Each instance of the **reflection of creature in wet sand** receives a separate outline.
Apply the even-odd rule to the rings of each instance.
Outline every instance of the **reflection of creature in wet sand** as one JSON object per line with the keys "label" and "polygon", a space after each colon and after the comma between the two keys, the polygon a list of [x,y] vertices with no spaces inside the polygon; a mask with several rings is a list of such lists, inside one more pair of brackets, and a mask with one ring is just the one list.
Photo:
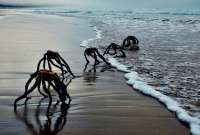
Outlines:
{"label": "reflection of creature in wet sand", "polygon": [[95,62],[94,63],[95,66],[101,62],[97,59],[99,58],[104,61],[107,65],[112,65],[110,63],[106,61],[106,60],[99,52],[97,48],[92,47],[90,48],[86,48],[84,52],[85,60],[86,58],[87,63],[89,63],[89,59],[87,57],[89,56],[93,58]]}
{"label": "reflection of creature in wet sand", "polygon": [[95,84],[93,83],[97,81],[95,80],[99,77],[97,77],[97,73],[95,72],[85,72],[83,75],[83,77],[84,81],[88,83],[89,84]]}
{"label": "reflection of creature in wet sand", "polygon": [[122,47],[121,46],[116,44],[117,43],[111,43],[106,49],[104,52],[103,56],[107,54],[117,57],[126,57],[126,55],[122,49]]}
{"label": "reflection of creature in wet sand", "polygon": [[[50,112],[51,111],[49,107],[47,108],[45,116],[46,116],[46,120],[43,120],[39,117],[41,117],[41,105],[44,98],[40,100],[35,112],[34,118],[35,122],[31,119],[30,118],[29,113],[33,113],[34,112],[30,112],[28,108],[27,103],[28,100],[25,101],[25,105],[23,109],[24,109],[22,114],[21,112],[16,109],[15,111],[15,115],[20,121],[24,122],[28,129],[31,133],[31,134],[36,135],[55,135],[59,133],[64,127],[67,121],[67,116],[68,110],[70,106],[69,104],[62,103],[60,106],[60,115],[58,112],[55,114],[59,114],[57,118],[55,120],[54,113],[53,111],[51,115]],[[51,110],[56,110],[58,105],[59,104],[55,104],[53,109]],[[37,124],[34,124],[35,123]]]}
{"label": "reflection of creature in wet sand", "polygon": [[[25,90],[24,94],[16,99],[14,103],[16,109],[17,102],[23,99],[23,98],[27,98],[29,94],[35,90],[37,88],[40,94],[44,96],[45,97],[49,96],[49,106],[51,106],[52,100],[51,92],[50,91],[50,87],[51,87],[55,90],[58,95],[61,102],[64,103],[65,103],[66,99],[66,96],[69,100],[69,102],[71,102],[71,98],[68,93],[67,90],[67,86],[64,82],[60,80],[60,78],[57,74],[57,73],[47,70],[39,70],[32,74],[31,75],[31,76],[27,82],[25,86]],[[31,87],[29,87],[31,83],[34,79],[35,81]],[[42,92],[40,88],[42,84],[43,90]]]}
{"label": "reflection of creature in wet sand", "polygon": [[138,49],[139,51],[139,45],[138,47],[139,41],[135,36],[129,36],[127,37],[123,40],[123,42],[122,49],[133,50],[137,51]]}
{"label": "reflection of creature in wet sand", "polygon": [[43,61],[43,69],[46,69],[46,60],[48,65],[48,70],[52,71],[52,65],[56,67],[61,70],[63,78],[64,78],[64,74],[68,73],[74,77],[76,76],[72,73],[72,72],[69,66],[66,61],[62,58],[58,52],[53,52],[55,51],[48,50],[44,55],[42,59],[40,59],[40,61],[38,63],[37,67],[37,71],[41,70],[40,69],[40,66]]}

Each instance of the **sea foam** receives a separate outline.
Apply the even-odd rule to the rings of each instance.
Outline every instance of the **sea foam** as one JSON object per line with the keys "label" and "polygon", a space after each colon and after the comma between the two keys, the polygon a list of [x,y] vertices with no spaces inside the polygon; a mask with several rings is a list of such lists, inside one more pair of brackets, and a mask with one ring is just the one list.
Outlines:
{"label": "sea foam", "polygon": [[175,112],[177,116],[180,120],[189,124],[190,126],[191,133],[194,135],[200,135],[200,119],[190,116],[184,109],[180,107],[180,104],[171,98],[157,91],[152,87],[144,82],[142,78],[140,78],[137,72],[131,71],[126,68],[128,67],[120,63],[115,59],[113,58],[109,58],[109,62],[120,71],[126,72],[125,77],[127,80],[127,84],[131,85],[133,88],[141,92],[158,100],[164,104],[169,110]]}
{"label": "sea foam", "polygon": [[79,45],[82,47],[90,47],[88,46],[89,44],[89,43],[98,39],[101,39],[102,37],[101,31],[99,30],[98,29],[95,25],[93,28],[93,29],[96,33],[96,37],[92,38],[82,41],[83,42]]}

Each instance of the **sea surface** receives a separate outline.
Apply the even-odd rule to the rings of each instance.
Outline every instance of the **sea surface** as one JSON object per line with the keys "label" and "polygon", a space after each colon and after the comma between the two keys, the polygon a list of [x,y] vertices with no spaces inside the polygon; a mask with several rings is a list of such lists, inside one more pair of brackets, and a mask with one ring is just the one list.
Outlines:
{"label": "sea surface", "polygon": [[[81,46],[95,46],[103,50],[108,45],[112,42],[119,44],[122,44],[123,39],[130,34],[136,36],[139,40],[140,51],[136,52],[130,51],[126,51],[127,59],[117,58],[119,62],[127,66],[129,70],[136,71],[145,82],[156,90],[178,102],[182,108],[186,110],[190,116],[200,119],[200,10],[194,10],[156,9],[147,9],[127,11],[93,11],[69,10],[65,8],[31,8],[27,9],[17,9],[15,13],[27,13],[45,15],[51,15],[72,17],[76,17],[88,20],[91,24],[91,28],[98,34],[82,42]],[[0,13],[0,20],[2,15]]]}

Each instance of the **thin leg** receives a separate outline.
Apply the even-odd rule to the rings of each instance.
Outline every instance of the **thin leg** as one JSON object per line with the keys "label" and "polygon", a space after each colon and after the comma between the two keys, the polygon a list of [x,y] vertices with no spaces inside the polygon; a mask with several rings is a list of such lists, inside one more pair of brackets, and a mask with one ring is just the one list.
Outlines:
{"label": "thin leg", "polygon": [[121,57],[126,57],[126,55],[124,51],[120,48],[121,49],[119,49],[122,54]]}
{"label": "thin leg", "polygon": [[109,45],[103,54],[103,56],[106,54],[108,54],[110,49],[110,47]]}
{"label": "thin leg", "polygon": [[69,66],[65,60],[60,56],[59,57],[64,64],[64,65],[70,74],[74,77],[76,77],[72,72]]}
{"label": "thin leg", "polygon": [[87,63],[89,63],[89,60],[88,60],[86,52],[84,52],[85,60],[86,58]]}
{"label": "thin leg", "polygon": [[28,80],[25,85],[25,93],[26,93],[31,82],[34,78],[33,73]]}
{"label": "thin leg", "polygon": [[[55,82],[56,86],[51,83],[50,83],[56,92],[57,92],[62,103],[65,103],[66,98],[67,94],[66,87],[62,82]],[[69,98],[69,101],[71,101],[71,98]]]}
{"label": "thin leg", "polygon": [[[60,69],[62,74],[63,80],[64,78],[64,70],[61,64],[61,67],[57,65],[51,60],[50,59],[50,63],[54,66]],[[56,62],[57,62],[57,61],[56,60]]]}
{"label": "thin leg", "polygon": [[128,48],[131,44],[130,40],[128,40],[127,42],[127,46]]}
{"label": "thin leg", "polygon": [[46,96],[48,95],[46,95],[42,92],[40,88],[41,86],[41,81],[40,81],[37,87],[40,94],[43,95],[44,98],[48,97]]}
{"label": "thin leg", "polygon": [[122,49],[125,49],[126,43],[126,39],[123,40]]}
{"label": "thin leg", "polygon": [[100,51],[96,51],[99,57],[108,65],[110,65],[110,63],[106,61],[106,59],[98,52]]}
{"label": "thin leg", "polygon": [[83,71],[86,72],[87,67],[89,63],[86,63],[85,67]]}
{"label": "thin leg", "polygon": [[95,66],[100,63],[97,58],[97,56],[95,52],[94,54],[95,63],[94,66]]}
{"label": "thin leg", "polygon": [[23,95],[19,97],[15,100],[14,104],[16,107],[17,102],[24,98],[26,98],[28,94],[30,94],[37,86],[40,80],[36,80],[35,84],[28,90],[26,90],[26,91]]}
{"label": "thin leg", "polygon": [[49,100],[48,109],[47,107],[48,112],[47,110],[47,117],[50,113],[50,111],[49,113],[52,102],[52,98],[51,94],[48,89],[47,90],[46,84],[44,80],[42,80],[42,83],[44,91],[48,94]]}
{"label": "thin leg", "polygon": [[46,56],[45,54],[43,65],[43,69],[46,69]]}
{"label": "thin leg", "polygon": [[[61,72],[62,70],[62,76],[64,80],[64,75],[65,71],[64,70],[63,65],[60,59],[55,59],[57,63],[58,62],[59,63],[61,67],[60,68]],[[68,70],[67,68],[66,70]],[[67,74],[67,71],[66,72]]]}
{"label": "thin leg", "polygon": [[45,59],[44,56],[43,58],[39,60],[37,67],[37,71],[39,71],[41,62]]}
{"label": "thin leg", "polygon": [[49,60],[52,65],[60,69],[61,70],[62,70],[61,66],[56,65],[53,61],[54,60]]}
{"label": "thin leg", "polygon": [[52,71],[52,68],[49,60],[47,60],[48,66],[50,71]]}

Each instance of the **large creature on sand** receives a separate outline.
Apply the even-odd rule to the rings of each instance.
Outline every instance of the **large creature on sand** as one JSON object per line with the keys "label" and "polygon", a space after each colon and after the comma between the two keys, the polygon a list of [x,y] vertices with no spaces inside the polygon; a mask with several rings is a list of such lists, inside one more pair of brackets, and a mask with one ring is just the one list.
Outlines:
{"label": "large creature on sand", "polygon": [[[43,70],[45,69],[34,72],[36,73],[31,74],[31,75],[25,86],[25,90],[24,94],[17,98],[14,103],[15,107],[17,104],[17,102],[25,98],[27,99],[29,94],[35,90],[37,88],[40,94],[44,96],[45,97],[49,96],[49,105],[51,105],[52,101],[52,96],[50,91],[50,87],[51,87],[55,90],[58,95],[61,102],[64,103],[65,103],[66,97],[69,99],[69,103],[71,102],[71,98],[68,93],[67,90],[67,85],[64,84],[60,79],[60,78],[57,73],[53,72],[49,70]],[[40,86],[41,88],[41,84],[44,91],[41,91]],[[35,80],[34,81],[34,82],[31,81]]]}

